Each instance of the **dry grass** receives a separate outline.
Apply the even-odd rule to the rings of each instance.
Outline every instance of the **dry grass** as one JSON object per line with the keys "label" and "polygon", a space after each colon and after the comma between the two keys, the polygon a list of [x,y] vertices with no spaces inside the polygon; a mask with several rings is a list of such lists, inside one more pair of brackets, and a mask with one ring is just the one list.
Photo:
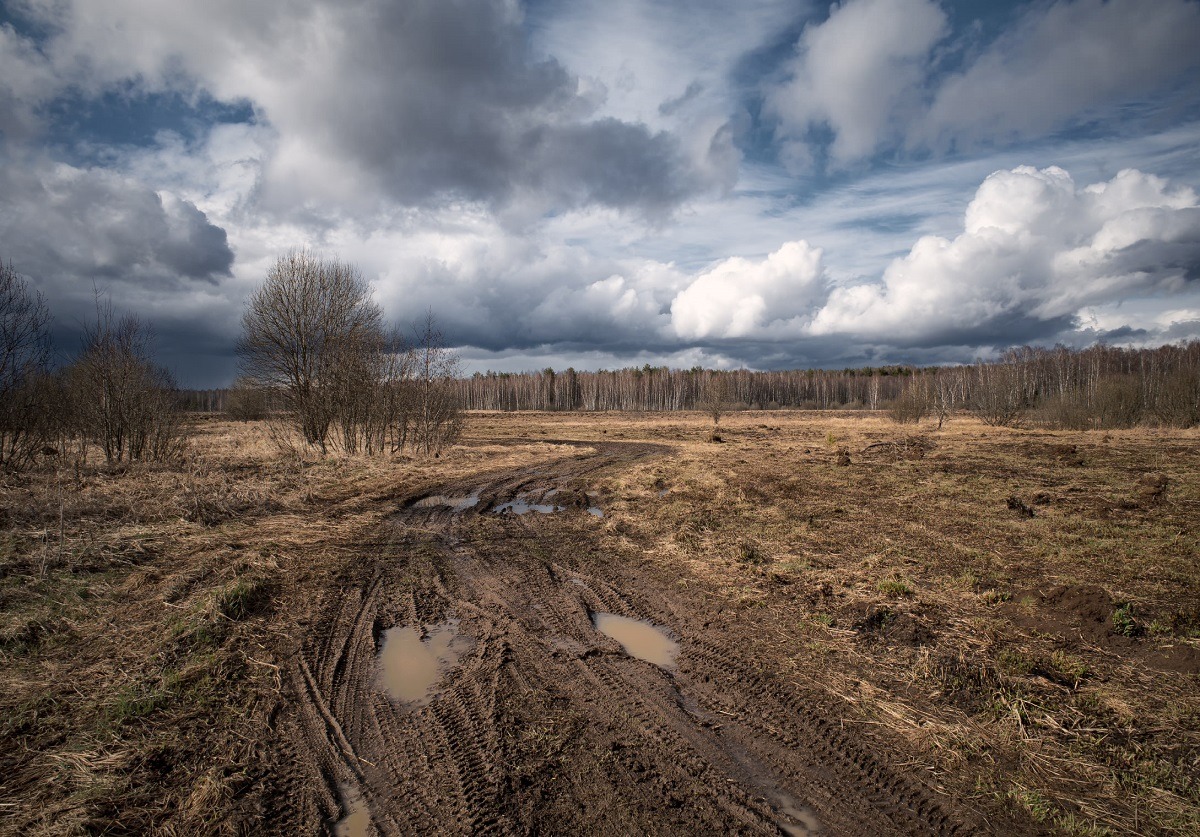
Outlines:
{"label": "dry grass", "polygon": [[[951,795],[1049,831],[1072,834],[1131,833],[1195,834],[1200,828],[1200,550],[1200,435],[1195,431],[1136,430],[1103,434],[1006,430],[959,418],[942,429],[902,427],[869,415],[769,413],[734,414],[722,422],[724,445],[705,443],[705,421],[671,416],[606,418],[602,438],[669,439],[677,443],[679,455],[643,465],[612,481],[608,528],[614,547],[632,550],[690,572],[680,583],[705,585],[740,610],[799,685],[819,683],[847,706],[846,722],[859,724]],[[763,561],[745,561],[743,543],[750,534]]]}
{"label": "dry grass", "polygon": [[280,665],[347,561],[363,559],[367,538],[401,501],[440,482],[493,468],[509,468],[572,451],[556,445],[470,444],[433,460],[340,458],[306,460],[281,454],[261,426],[202,420],[186,457],[173,465],[47,470],[0,478],[0,761],[0,832],[38,835],[115,831],[168,834],[252,832],[254,787],[280,690]]}
{"label": "dry grass", "polygon": [[[947,793],[987,811],[1062,833],[1196,833],[1200,828],[1200,565],[1200,432],[1122,430],[1105,434],[1004,430],[956,418],[939,433],[857,413],[731,413],[721,420],[722,444],[707,441],[712,424],[704,414],[472,414],[462,444],[435,460],[283,457],[257,426],[204,421],[185,459],[171,466],[39,471],[0,482],[0,831],[54,835],[109,830],[172,834],[240,832],[254,822],[253,793],[280,686],[279,666],[348,561],[364,560],[367,537],[399,502],[483,470],[522,467],[573,452],[555,440],[645,440],[667,443],[674,452],[603,478],[604,547],[662,565],[665,577],[723,601],[778,674],[841,699],[845,718]],[[1034,516],[1009,506],[1017,498]]]}

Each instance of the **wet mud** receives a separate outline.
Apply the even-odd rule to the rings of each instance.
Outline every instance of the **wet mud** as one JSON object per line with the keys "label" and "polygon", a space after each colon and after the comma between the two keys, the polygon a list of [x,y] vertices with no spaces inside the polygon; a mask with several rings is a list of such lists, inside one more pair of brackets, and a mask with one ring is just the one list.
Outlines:
{"label": "wet mud", "polygon": [[[494,514],[496,508],[518,497],[546,500],[547,491],[668,452],[660,447],[630,443],[598,445],[591,454],[570,456],[536,470],[497,475],[485,484],[442,486],[443,497],[479,497],[478,504],[432,503],[405,505],[340,588],[328,594],[323,616],[303,642],[285,680],[290,699],[278,718],[277,798],[263,824],[265,833],[465,834],[975,834],[982,828],[969,811],[950,803],[841,721],[838,706],[829,696],[775,672],[774,661],[750,654],[747,632],[650,562],[602,553],[597,526],[587,514]],[[425,654],[420,698],[397,700],[380,687],[381,656],[395,641],[408,660]],[[614,625],[637,633],[617,636]]]}

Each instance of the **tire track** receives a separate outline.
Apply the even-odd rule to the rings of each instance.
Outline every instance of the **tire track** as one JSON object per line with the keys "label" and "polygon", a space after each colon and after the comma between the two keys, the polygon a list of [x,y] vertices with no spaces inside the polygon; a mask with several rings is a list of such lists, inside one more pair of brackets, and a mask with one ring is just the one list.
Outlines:
{"label": "tire track", "polygon": [[[493,515],[491,509],[524,491],[534,496],[665,451],[660,446],[609,443],[545,466],[442,487],[441,496],[479,496],[478,505],[461,511],[412,501],[396,515],[385,560],[363,565],[360,580],[332,596],[319,630],[302,645],[290,679],[296,699],[296,720],[280,726],[291,735],[280,745],[296,766],[280,779],[297,810],[267,826],[302,823],[306,830],[329,828],[344,812],[338,789],[352,782],[382,834],[659,833],[809,833],[803,806],[814,808],[826,834],[966,834],[977,828],[919,782],[897,772],[838,722],[837,706],[818,694],[764,675],[731,638],[710,629],[671,588],[628,565],[616,569],[581,560],[570,548],[595,537],[569,515]],[[377,690],[378,635],[395,624],[420,628],[453,616],[474,645],[442,677],[437,695],[425,706],[398,705]],[[671,672],[631,658],[592,626],[596,611],[665,623],[682,643],[679,667]]]}

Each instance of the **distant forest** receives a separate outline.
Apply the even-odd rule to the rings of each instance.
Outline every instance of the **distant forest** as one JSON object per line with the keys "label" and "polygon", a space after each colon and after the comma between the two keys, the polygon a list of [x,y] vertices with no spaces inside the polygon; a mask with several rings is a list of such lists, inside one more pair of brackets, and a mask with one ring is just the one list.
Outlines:
{"label": "distant forest", "polygon": [[[1007,351],[997,361],[946,367],[887,366],[837,370],[725,371],[644,366],[608,371],[545,370],[521,373],[479,373],[455,380],[454,387],[461,406],[467,410],[619,411],[833,409],[889,410],[897,422],[918,421],[930,415],[942,420],[957,410],[970,410],[994,425],[1029,423],[1065,428],[1124,427],[1147,422],[1187,427],[1200,423],[1200,341],[1148,349],[1113,348],[1101,345],[1084,349],[1023,347]],[[221,412],[242,401],[236,389],[185,390],[179,394],[186,410]]]}

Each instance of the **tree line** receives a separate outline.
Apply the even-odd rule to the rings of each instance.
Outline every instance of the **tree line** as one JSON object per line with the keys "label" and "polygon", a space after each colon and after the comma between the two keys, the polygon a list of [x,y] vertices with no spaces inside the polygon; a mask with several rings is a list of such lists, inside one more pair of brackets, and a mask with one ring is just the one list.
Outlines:
{"label": "tree line", "polygon": [[1024,423],[1064,429],[1113,428],[1148,423],[1185,427],[1200,423],[1200,341],[1148,349],[1117,348],[1099,345],[1084,349],[1024,347],[1009,350],[994,361],[947,367],[894,366],[836,370],[745,371],[681,370],[650,366],[593,372],[543,370],[529,373],[479,373],[456,382],[461,402],[469,409],[504,410],[651,410],[818,409],[885,409],[898,422],[917,422],[928,417],[941,424],[956,411],[970,411],[989,424],[1013,426]]}
{"label": "tree line", "polygon": [[55,356],[50,338],[51,317],[45,300],[9,265],[0,264],[0,468],[17,469],[44,457],[100,451],[108,463],[167,459],[182,451],[187,431],[186,410],[220,410],[234,418],[267,420],[280,444],[322,452],[435,454],[460,436],[463,410],[638,411],[705,410],[715,418],[733,409],[886,409],[897,422],[944,421],[958,411],[970,411],[991,425],[1026,424],[1065,429],[1118,428],[1148,423],[1184,427],[1200,425],[1200,341],[1140,349],[1094,346],[1086,349],[1025,347],[1009,350],[995,361],[948,367],[887,366],[837,370],[729,371],[644,366],[608,371],[552,370],[460,376],[457,355],[446,348],[431,312],[407,334],[386,323],[365,279],[354,266],[299,250],[281,256],[247,303],[237,348],[241,375],[231,389],[179,391],[169,370],[153,361],[153,328],[136,317],[118,314],[100,298],[77,352],[65,361]]}
{"label": "tree line", "polygon": [[988,424],[1000,426],[1033,425],[1057,429],[1116,429],[1145,424],[1181,427],[1200,425],[1200,340],[1183,344],[1137,349],[1098,345],[1077,351],[1061,345],[1050,348],[1024,346],[1005,352],[997,362],[969,366],[928,369],[910,377],[890,408],[892,417],[899,422],[916,422],[929,415],[941,422],[957,409],[970,410]]}
{"label": "tree line", "polygon": [[902,379],[915,373],[911,368],[897,366],[876,368],[836,370],[802,370],[758,372],[745,370],[719,371],[696,367],[686,370],[647,366],[608,371],[545,370],[525,373],[477,373],[456,383],[460,399],[466,409],[493,410],[642,411],[707,409],[714,399],[745,409],[833,409],[842,408],[877,409],[898,396],[903,387]]}
{"label": "tree line", "polygon": [[[487,372],[454,379],[448,386],[457,404],[468,410],[521,411],[652,411],[697,410],[719,413],[742,409],[846,409],[885,410],[897,422],[935,421],[940,425],[955,413],[966,411],[993,425],[1033,425],[1062,429],[1117,428],[1149,423],[1182,427],[1200,424],[1200,340],[1184,344],[1138,349],[1099,345],[1084,349],[1024,347],[1008,350],[996,360],[966,365],[938,367],[889,366],[839,370],[719,371],[696,367],[685,370],[648,366],[602,371],[553,370],[518,373]],[[201,390],[189,394],[191,409],[239,411],[239,390]]]}

